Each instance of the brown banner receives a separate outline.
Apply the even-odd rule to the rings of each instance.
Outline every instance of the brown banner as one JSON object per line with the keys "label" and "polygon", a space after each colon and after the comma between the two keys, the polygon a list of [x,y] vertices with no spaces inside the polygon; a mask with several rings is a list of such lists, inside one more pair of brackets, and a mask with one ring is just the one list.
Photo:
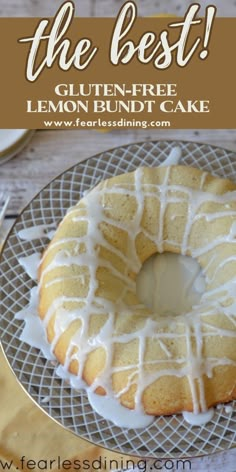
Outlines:
{"label": "brown banner", "polygon": [[[206,38],[206,21],[193,25],[188,35],[185,46],[185,56],[199,38],[196,50],[188,63],[184,66],[178,64],[177,48],[170,49],[164,55],[160,55],[166,47],[164,41],[158,47],[159,33],[167,28],[169,32],[169,43],[173,44],[178,41],[181,26],[170,28],[170,23],[178,20],[167,18],[138,18],[124,37],[120,39],[119,62],[116,66],[111,60],[112,39],[116,20],[109,18],[74,18],[64,36],[53,42],[46,37],[42,39],[36,53],[31,50],[32,40],[18,41],[23,38],[33,38],[41,19],[35,18],[16,18],[12,19],[0,19],[1,77],[1,105],[0,128],[59,128],[70,129],[135,127],[140,128],[236,128],[235,110],[236,102],[234,46],[236,37],[236,18],[216,18],[210,36]],[[53,23],[53,18],[44,30],[44,36],[50,36]],[[123,63],[121,59],[132,55],[132,48],[136,48],[129,63]],[[169,61],[168,67],[162,68],[163,61]],[[144,36],[148,31],[150,36],[145,35],[145,47],[142,52]],[[83,70],[78,69],[84,65],[87,60],[88,66]],[[30,68],[30,49],[33,62]],[[51,53],[51,61],[45,62]]]}

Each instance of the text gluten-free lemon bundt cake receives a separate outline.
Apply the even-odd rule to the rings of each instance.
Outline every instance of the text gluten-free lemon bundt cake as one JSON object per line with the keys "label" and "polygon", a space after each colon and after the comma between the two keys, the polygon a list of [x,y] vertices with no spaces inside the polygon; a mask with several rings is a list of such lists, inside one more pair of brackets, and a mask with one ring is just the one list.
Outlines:
{"label": "text gluten-free lemon bundt cake", "polygon": [[[54,237],[43,256],[40,267],[40,300],[39,313],[45,324],[49,341],[57,358],[68,370],[84,380],[96,393],[111,395],[126,407],[154,415],[171,414],[185,410],[197,413],[215,404],[229,401],[236,396],[236,184],[228,180],[217,178],[195,168],[178,166],[144,168],[103,181],[70,209],[58,228]],[[136,293],[136,278],[144,262],[152,255],[166,251],[191,256],[200,264],[206,280],[206,288],[199,303],[188,312],[175,317],[163,316],[146,308],[139,300]]]}

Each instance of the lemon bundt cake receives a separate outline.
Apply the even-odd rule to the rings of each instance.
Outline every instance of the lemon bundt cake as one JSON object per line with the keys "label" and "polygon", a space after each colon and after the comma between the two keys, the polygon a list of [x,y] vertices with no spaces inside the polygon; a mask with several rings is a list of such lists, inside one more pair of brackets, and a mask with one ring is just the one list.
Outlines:
{"label": "lemon bundt cake", "polygon": [[[48,339],[57,358],[69,371],[85,381],[91,390],[101,395],[113,395],[123,406],[153,415],[170,414],[183,411],[201,412],[218,403],[231,401],[236,395],[236,184],[228,180],[218,178],[195,168],[176,165],[166,167],[144,168],[103,181],[68,211],[42,258],[39,272],[40,286],[40,299],[39,312],[47,331]],[[178,316],[163,316],[145,307],[140,301],[136,293],[136,279],[144,262],[154,254],[166,251],[189,256],[198,261],[205,276],[206,288],[198,304],[193,306],[191,310]]]}

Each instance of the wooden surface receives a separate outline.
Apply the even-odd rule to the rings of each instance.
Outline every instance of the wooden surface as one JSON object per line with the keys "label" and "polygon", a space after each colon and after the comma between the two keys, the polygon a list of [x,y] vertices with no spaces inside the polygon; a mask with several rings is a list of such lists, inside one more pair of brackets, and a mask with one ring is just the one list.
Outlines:
{"label": "wooden surface", "polygon": [[[1,0],[0,5],[0,16],[54,16],[54,15],[58,8],[63,2],[56,0],[45,1],[39,0]],[[159,13],[170,13],[180,15],[184,14],[189,5],[192,3],[191,0],[136,0],[140,16],[147,16]],[[124,1],[120,0],[74,0],[76,8],[76,16],[116,16]],[[217,6],[219,16],[236,16],[236,5],[235,0],[214,0],[213,4]],[[211,3],[204,0],[197,1],[202,7],[201,12],[203,12],[206,5],[210,5]]]}
{"label": "wooden surface", "polygon": [[[11,200],[4,225],[5,234],[13,223],[17,215],[36,193],[53,178],[69,167],[98,152],[124,144],[153,139],[174,139],[204,142],[225,147],[236,152],[236,130],[221,130],[217,131],[207,130],[170,130],[159,131],[135,130],[119,131],[115,130],[109,133],[99,133],[95,131],[38,131],[25,149],[14,159],[0,167],[0,192],[4,191],[10,194]],[[40,0],[0,0],[0,16],[50,16],[54,14],[62,2],[55,0],[44,2]],[[210,472],[217,471],[236,472],[236,448],[234,450],[209,457],[193,459],[191,470],[197,472]],[[77,16],[116,16],[119,9],[124,2],[119,0],[75,0]],[[187,0],[167,0],[163,1],[151,0],[136,1],[139,8],[139,15],[146,16],[162,12],[180,15],[184,13],[191,2]],[[212,3],[218,6],[218,16],[236,16],[236,0],[216,0]],[[199,2],[203,7],[211,3],[204,0]]]}

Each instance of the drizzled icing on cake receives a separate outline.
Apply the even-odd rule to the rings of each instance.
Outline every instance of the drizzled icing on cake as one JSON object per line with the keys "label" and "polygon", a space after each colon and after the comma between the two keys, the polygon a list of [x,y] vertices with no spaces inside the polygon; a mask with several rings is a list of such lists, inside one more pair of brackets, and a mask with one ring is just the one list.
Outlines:
{"label": "drizzled icing on cake", "polygon": [[[177,324],[179,328],[176,333],[176,323],[171,323],[171,318],[157,318],[157,314],[146,321],[139,331],[119,335],[113,332],[116,312],[130,314],[124,300],[127,290],[135,291],[135,285],[128,277],[129,270],[138,273],[142,264],[137,256],[134,244],[138,226],[142,218],[144,198],[151,196],[159,199],[161,219],[157,239],[144,232],[156,245],[159,252],[163,251],[163,223],[167,205],[172,202],[180,203],[186,200],[190,203],[184,240],[181,245],[174,244],[183,254],[190,253],[196,258],[205,255],[224,242],[235,244],[236,226],[233,220],[228,235],[219,236],[213,241],[190,251],[189,238],[193,223],[200,218],[198,210],[206,200],[224,205],[225,211],[200,214],[207,221],[213,221],[226,216],[234,218],[235,214],[230,205],[236,198],[236,191],[217,196],[202,191],[207,174],[203,173],[198,191],[193,191],[186,187],[169,185],[170,168],[167,167],[162,184],[158,186],[142,184],[143,172],[141,168],[136,171],[134,185],[117,185],[113,189],[105,187],[92,190],[83,201],[87,207],[83,217],[78,216],[79,210],[78,206],[71,208],[67,214],[66,218],[73,216],[74,223],[83,219],[88,225],[86,236],[65,238],[52,243],[43,256],[43,260],[56,248],[60,249],[40,278],[40,286],[48,272],[58,267],[77,265],[85,265],[89,266],[90,286],[85,307],[83,298],[65,296],[57,298],[49,309],[43,322],[46,328],[55,310],[57,311],[54,328],[55,336],[51,346],[52,351],[62,334],[70,325],[74,319],[81,319],[82,328],[74,336],[67,351],[64,372],[68,370],[71,360],[78,359],[80,368],[74,384],[82,386],[82,374],[87,355],[101,345],[106,351],[106,365],[102,374],[88,389],[92,395],[98,385],[104,387],[108,397],[113,395],[111,380],[113,374],[131,371],[126,387],[115,395],[118,400],[133,385],[137,385],[135,400],[135,411],[143,414],[142,395],[146,387],[163,376],[187,377],[191,389],[195,416],[200,411],[206,411],[206,405],[203,381],[203,375],[211,377],[216,366],[236,365],[230,358],[207,357],[203,359],[202,348],[205,338],[218,335],[230,339],[235,337],[235,304],[234,300],[226,306],[221,306],[235,296],[236,279],[230,280],[225,284],[207,291],[203,296],[200,304],[194,307],[192,312],[178,317]],[[130,244],[129,249],[132,256],[128,260],[123,253],[107,242],[98,228],[101,219],[109,224],[112,220],[107,212],[109,208],[106,204],[106,195],[113,194],[133,196],[137,199],[137,211],[128,232]],[[124,283],[124,291],[115,305],[103,298],[94,296],[97,288],[96,267],[102,262],[95,247],[95,242],[111,250],[127,265],[125,274],[115,271],[115,275]],[[134,339],[139,339],[139,351],[138,362],[130,366],[112,366],[113,343],[126,343]],[[91,307],[94,314],[103,314],[105,310],[109,314],[106,321],[98,334],[86,340]],[[213,253],[209,258],[204,270],[207,284],[212,283],[220,270],[232,261],[232,255],[217,265]],[[149,337],[154,338],[158,341],[164,357],[158,360],[145,362],[145,340]],[[168,341],[177,338],[186,342],[187,350],[186,356],[182,356],[173,360],[172,351],[167,347]],[[216,312],[226,316],[232,326],[225,329],[214,325],[213,321],[208,322],[207,318]],[[80,304],[78,309],[71,311],[65,310],[64,303],[70,301]],[[158,365],[160,371],[149,374],[144,369],[149,366]],[[63,277],[58,277],[46,284],[47,289],[54,284],[63,282]],[[31,235],[22,239],[30,240],[39,237],[32,228]],[[81,243],[86,246],[86,253],[78,254]],[[85,277],[81,276],[73,276],[81,284],[85,283]],[[124,229],[122,222],[115,222],[119,229]],[[73,250],[68,251],[67,244],[72,242]],[[138,304],[130,310],[143,310]],[[196,349],[192,349],[192,339],[196,345]],[[113,268],[108,263],[107,268],[114,272]],[[213,267],[215,274],[208,275]],[[76,353],[72,348],[81,347]],[[176,158],[176,152],[171,156]]]}
{"label": "drizzled icing on cake", "polygon": [[[86,222],[87,226],[86,236],[75,238],[64,238],[51,244],[44,255],[44,259],[56,248],[60,249],[45,270],[41,273],[40,286],[44,283],[45,276],[58,267],[87,266],[89,273],[89,288],[86,298],[80,297],[61,296],[54,300],[44,319],[45,328],[55,313],[54,330],[55,334],[52,343],[53,350],[61,337],[75,319],[81,320],[81,327],[72,337],[65,357],[65,369],[68,369],[72,361],[78,361],[78,379],[82,377],[87,356],[101,346],[106,351],[106,366],[90,387],[93,392],[98,387],[103,387],[108,396],[113,395],[118,399],[134,385],[136,386],[135,401],[135,411],[143,413],[142,397],[146,388],[163,376],[186,377],[189,383],[192,399],[194,414],[207,411],[203,376],[212,377],[217,366],[236,366],[236,362],[228,357],[203,356],[203,346],[207,339],[218,336],[231,340],[236,337],[236,309],[236,278],[232,278],[222,285],[210,288],[211,284],[216,280],[219,272],[232,262],[232,254],[217,265],[215,254],[211,255],[204,273],[208,287],[199,304],[193,307],[191,311],[180,316],[175,321],[170,317],[161,317],[156,313],[149,313],[137,331],[118,334],[115,329],[116,314],[128,316],[134,312],[143,314],[143,306],[139,303],[128,307],[125,301],[128,291],[135,293],[135,282],[128,277],[130,272],[138,273],[142,265],[136,250],[135,241],[139,233],[143,215],[145,198],[149,197],[156,198],[160,204],[159,217],[159,228],[156,235],[152,235],[142,228],[142,232],[156,247],[158,252],[163,252],[165,243],[173,246],[184,255],[188,254],[199,260],[210,253],[221,244],[235,244],[236,230],[235,218],[236,212],[228,207],[236,200],[236,191],[228,192],[222,195],[216,195],[203,190],[207,174],[203,173],[200,184],[200,190],[193,190],[188,187],[169,183],[171,167],[166,167],[163,182],[158,185],[143,182],[143,168],[137,169],[134,174],[134,182],[126,185],[117,183],[114,187],[99,186],[88,193],[83,201],[83,215],[81,215],[81,206],[78,205],[69,210],[65,219],[69,218],[75,224],[80,221]],[[187,220],[182,242],[164,240],[164,220],[168,204],[173,203],[184,203],[188,203]],[[229,233],[217,236],[212,242],[207,241],[199,247],[190,247],[190,237],[193,225],[201,219],[211,223],[223,217],[232,218]],[[135,215],[128,225],[121,221],[113,221],[105,202],[108,196],[113,194],[136,198],[137,206]],[[96,294],[98,288],[97,271],[98,267],[103,267],[120,280],[125,288],[115,304]],[[112,366],[114,344],[124,344],[138,339],[139,346],[138,362],[132,365],[120,366]],[[129,243],[129,258],[106,240],[100,228],[101,221],[127,233]],[[99,256],[99,245],[111,251],[126,264],[126,269],[123,273]],[[157,340],[162,352],[162,358],[149,361],[145,359],[146,339]],[[89,337],[89,322],[91,313],[99,315],[107,314],[106,320],[98,333]],[[173,339],[181,339],[186,347],[186,354],[175,359],[167,345]],[[126,386],[114,394],[112,384],[112,375],[124,372],[128,373]],[[202,205],[207,202],[221,204],[226,210],[207,212],[199,212]],[[211,320],[216,314],[228,320],[225,328]],[[64,306],[66,302],[78,303],[78,309],[66,310]],[[45,284],[45,287],[62,282],[63,276]],[[77,250],[83,242],[87,251],[79,255]],[[67,246],[68,242],[73,242],[73,254],[68,251]],[[215,264],[214,272],[209,276],[211,269]],[[83,278],[77,281],[83,285]]]}
{"label": "drizzled icing on cake", "polygon": [[[38,301],[39,301],[38,292],[38,287],[33,287],[30,292],[30,298],[28,306],[20,311],[16,313],[15,318],[19,320],[24,320],[25,324],[22,332],[20,336],[20,340],[32,346],[32,347],[40,349],[46,359],[51,360],[55,359],[55,357],[51,351],[50,346],[46,338],[46,334],[40,319],[37,315]],[[29,276],[29,272],[27,272]]]}
{"label": "drizzled icing on cake", "polygon": [[207,411],[203,413],[200,413],[197,415],[193,413],[189,412],[183,412],[183,416],[186,421],[190,424],[196,426],[200,426],[205,424],[211,421],[214,415],[214,409],[212,408]]}
{"label": "drizzled icing on cake", "polygon": [[[18,235],[21,240],[28,241],[32,241],[41,238],[53,239],[52,238],[55,232],[55,228],[55,224],[53,223],[49,225],[37,225],[26,228],[19,231]],[[50,229],[53,228],[54,228],[54,229]]]}
{"label": "drizzled icing on cake", "polygon": [[159,167],[167,166],[178,165],[180,160],[182,156],[182,152],[180,147],[177,146],[173,148],[172,149],[169,155],[163,162]]}
{"label": "drizzled icing on cake", "polygon": [[[83,380],[70,373],[61,365],[56,366],[56,375],[70,384],[71,387],[80,390],[86,390],[88,394],[88,398],[91,406],[96,412],[106,419],[111,421],[117,426],[131,428],[145,428],[153,422],[154,416],[139,414],[135,411],[122,407],[117,401],[108,396],[102,397],[93,393]],[[31,288],[30,295],[30,300],[28,306],[16,314],[14,318],[25,321],[25,325],[21,334],[20,339],[34,348],[39,348],[47,360],[55,361],[56,359],[46,338],[45,331],[37,313],[37,309],[39,301],[38,292],[38,286]],[[183,416],[186,421],[193,425],[201,425],[211,421],[215,410],[211,409],[205,413],[195,414],[187,412],[183,412]],[[34,273],[38,266],[37,262],[32,257],[30,265],[23,266],[30,278],[33,271]],[[233,409],[231,405],[225,405],[225,412],[231,414]],[[50,394],[41,400],[42,404],[50,401]],[[169,358],[169,353],[164,344],[162,343],[163,347]],[[218,409],[222,408],[222,405],[218,405]],[[151,276],[148,270],[148,276]],[[180,259],[182,256],[178,256]]]}
{"label": "drizzled icing on cake", "polygon": [[33,253],[32,255],[24,257],[19,258],[19,262],[26,272],[33,280],[37,280],[37,275],[41,257],[41,254],[37,252],[38,253]]}

